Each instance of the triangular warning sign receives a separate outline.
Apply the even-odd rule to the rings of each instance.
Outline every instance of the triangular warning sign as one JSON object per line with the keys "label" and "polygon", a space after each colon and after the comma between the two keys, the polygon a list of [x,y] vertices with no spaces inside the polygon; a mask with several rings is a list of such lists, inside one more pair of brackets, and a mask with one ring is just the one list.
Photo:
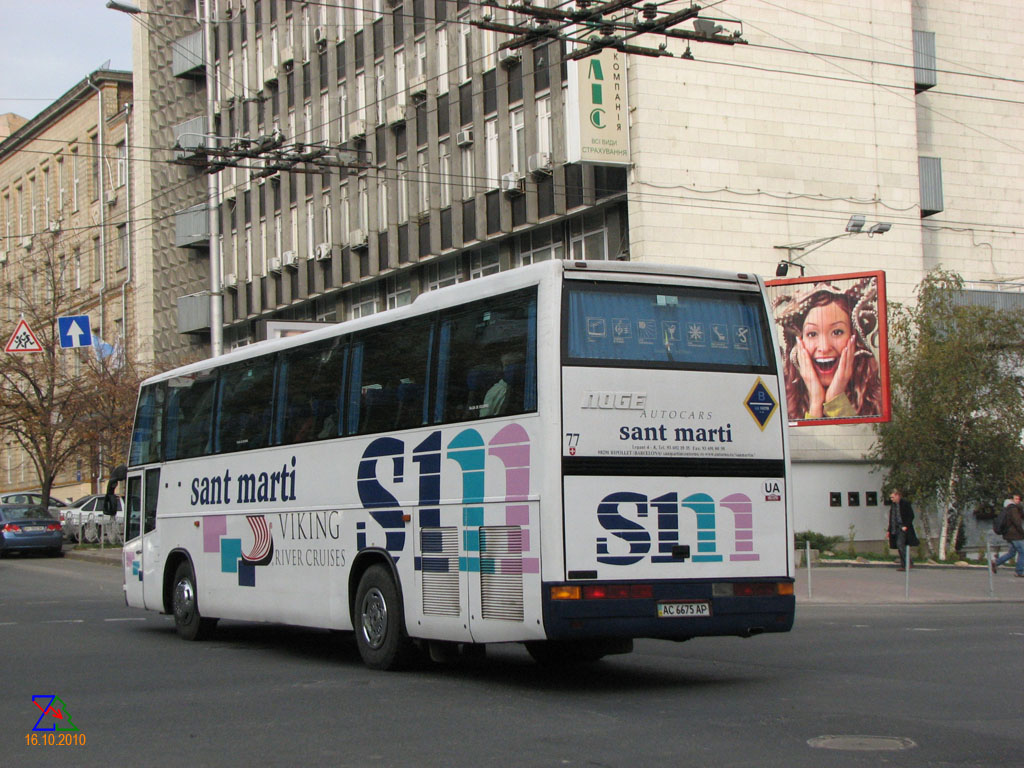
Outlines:
{"label": "triangular warning sign", "polygon": [[22,352],[42,352],[43,350],[37,338],[25,320],[21,319],[6,346],[5,351],[9,353]]}

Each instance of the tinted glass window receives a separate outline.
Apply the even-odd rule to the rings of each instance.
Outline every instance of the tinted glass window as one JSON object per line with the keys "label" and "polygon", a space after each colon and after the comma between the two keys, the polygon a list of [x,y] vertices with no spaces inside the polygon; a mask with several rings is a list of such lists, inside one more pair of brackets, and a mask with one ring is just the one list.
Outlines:
{"label": "tinted glass window", "polygon": [[129,463],[133,465],[161,461],[161,450],[165,388],[163,384],[155,384],[143,388],[140,394],[132,436]]}
{"label": "tinted glass window", "polygon": [[216,449],[219,453],[265,447],[269,442],[274,376],[274,356],[267,356],[222,368],[221,372],[220,397],[216,436]]}
{"label": "tinted glass window", "polygon": [[566,317],[566,362],[581,364],[624,364],[659,367],[718,370],[743,370],[771,372],[774,368],[764,307],[759,293],[704,289],[693,289],[603,283],[567,286]]}
{"label": "tinted glass window", "polygon": [[281,378],[282,394],[278,401],[283,403],[279,416],[281,441],[286,444],[335,437],[340,434],[340,412],[342,387],[345,373],[345,348],[338,338],[283,353],[281,363]]}
{"label": "tinted glass window", "polygon": [[435,404],[435,421],[458,421],[517,414],[536,410],[536,290],[531,289],[475,303],[443,314],[440,329],[438,371],[438,394]]}
{"label": "tinted glass window", "polygon": [[194,457],[211,453],[211,429],[216,379],[216,371],[205,371],[200,373],[176,377],[167,382],[167,398],[165,428],[165,460]]}
{"label": "tinted glass window", "polygon": [[363,333],[353,338],[351,349],[351,384],[349,390],[347,424],[347,434],[382,432],[419,426],[426,422],[425,403],[428,364],[431,342],[431,323],[424,319],[389,326],[385,329]]}

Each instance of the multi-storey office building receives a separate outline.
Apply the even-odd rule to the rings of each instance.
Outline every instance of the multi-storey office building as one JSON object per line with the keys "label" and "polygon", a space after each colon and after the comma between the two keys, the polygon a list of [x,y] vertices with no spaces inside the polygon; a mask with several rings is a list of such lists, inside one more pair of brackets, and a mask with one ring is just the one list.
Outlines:
{"label": "multi-storey office building", "polygon": [[[202,36],[204,8],[189,0],[152,0],[145,23],[135,25],[137,74],[139,143],[151,149],[153,162],[137,190],[153,222],[144,251],[152,254],[154,351],[159,360],[204,352],[209,332],[207,252],[218,253],[225,348],[260,339],[260,321],[271,319],[339,320],[403,304],[422,291],[545,258],[620,258],[698,264],[772,275],[780,258],[796,259],[812,276],[884,268],[890,300],[913,300],[913,288],[930,268],[942,265],[991,290],[1024,274],[1020,245],[1022,124],[1015,65],[1024,37],[1009,5],[991,0],[966,10],[927,0],[769,4],[736,0],[700,15],[747,44],[724,46],[657,38],[636,40],[673,57],[602,54],[598,65],[565,61],[563,44],[549,39],[512,52],[498,50],[504,36],[473,25],[484,16],[526,26],[528,18],[497,6],[458,0],[325,2],[222,0],[211,2],[210,46]],[[798,528],[878,539],[885,510],[878,478],[862,458],[873,440],[869,426],[794,428]],[[288,147],[321,145],[358,151],[362,167],[319,174],[316,163],[271,175],[235,167],[216,172],[215,217],[206,216],[207,178],[203,170],[170,164],[173,147],[186,154],[199,143],[229,144],[275,133],[281,131]],[[893,225],[884,237],[844,236],[805,254],[792,246],[841,234],[852,214]],[[681,394],[681,406],[700,406]]]}
{"label": "multi-storey office building", "polygon": [[[0,142],[0,282],[4,343],[12,335],[24,308],[18,302],[41,298],[46,289],[40,267],[41,259],[58,259],[64,287],[71,299],[63,305],[74,314],[89,316],[92,335],[107,344],[137,348],[133,271],[132,212],[129,204],[132,84],[131,72],[96,70],[30,120],[5,115],[12,132]],[[16,490],[39,487],[35,467],[11,439],[0,441],[0,488]],[[72,462],[54,486],[53,495],[72,498],[94,490],[98,465],[94,457],[84,456]]]}

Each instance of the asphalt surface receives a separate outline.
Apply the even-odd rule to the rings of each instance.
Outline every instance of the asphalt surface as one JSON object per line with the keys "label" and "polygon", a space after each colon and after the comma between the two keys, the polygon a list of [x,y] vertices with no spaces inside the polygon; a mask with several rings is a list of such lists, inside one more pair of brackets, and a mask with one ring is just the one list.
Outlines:
{"label": "asphalt surface", "polygon": [[[865,605],[993,602],[1024,602],[1024,578],[1015,577],[1012,565],[1002,567],[993,575],[986,566],[979,565],[922,565],[912,567],[909,574],[897,570],[896,564],[830,562],[826,564],[812,564],[810,571],[804,567],[797,571],[795,590],[798,604],[858,604]],[[108,547],[102,550],[65,548],[65,557],[104,563],[115,567],[120,565],[120,548]]]}

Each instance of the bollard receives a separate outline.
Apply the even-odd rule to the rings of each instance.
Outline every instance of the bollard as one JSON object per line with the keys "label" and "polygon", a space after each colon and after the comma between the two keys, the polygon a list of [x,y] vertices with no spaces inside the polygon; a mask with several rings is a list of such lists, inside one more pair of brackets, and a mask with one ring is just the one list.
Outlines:
{"label": "bollard", "polygon": [[807,571],[807,579],[808,599],[812,598],[811,569],[811,565],[810,544],[809,540],[805,540],[805,559]]}
{"label": "bollard", "polygon": [[988,572],[989,590],[989,596],[994,598],[994,577],[993,570],[991,566],[992,560],[993,560],[991,552],[991,540],[986,538],[986,556],[985,565]]}
{"label": "bollard", "polygon": [[911,562],[910,547],[906,546],[904,549],[904,560],[905,582],[905,599],[909,600],[910,590],[910,580]]}

